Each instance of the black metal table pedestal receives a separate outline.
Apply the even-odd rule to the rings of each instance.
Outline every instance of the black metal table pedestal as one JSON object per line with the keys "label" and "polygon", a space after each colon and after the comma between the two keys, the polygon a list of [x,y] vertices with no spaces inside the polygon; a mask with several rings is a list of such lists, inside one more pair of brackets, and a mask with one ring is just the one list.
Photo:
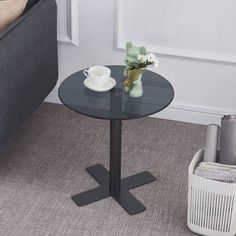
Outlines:
{"label": "black metal table pedestal", "polygon": [[145,206],[132,195],[129,190],[156,180],[156,179],[150,172],[146,171],[137,174],[123,179],[121,179],[121,142],[122,120],[111,120],[110,123],[110,173],[103,165],[99,164],[87,168],[87,170],[97,181],[101,186],[76,195],[72,196],[73,201],[79,206],[81,207],[108,197],[110,196],[114,198],[130,215],[136,214],[145,210]]}

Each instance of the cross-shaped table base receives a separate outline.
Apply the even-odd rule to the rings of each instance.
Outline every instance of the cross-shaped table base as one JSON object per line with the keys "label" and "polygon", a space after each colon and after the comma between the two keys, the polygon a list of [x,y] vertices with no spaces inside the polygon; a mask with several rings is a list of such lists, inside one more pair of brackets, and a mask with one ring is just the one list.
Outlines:
{"label": "cross-shaped table base", "polygon": [[146,171],[137,174],[126,178],[122,179],[120,183],[120,188],[119,192],[112,193],[110,185],[110,173],[102,164],[98,164],[87,168],[87,170],[97,181],[101,186],[76,195],[72,196],[73,201],[79,206],[81,207],[100,200],[111,196],[131,215],[133,215],[143,211],[146,209],[144,205],[133,196],[128,190],[151,182],[157,180],[150,172]]}

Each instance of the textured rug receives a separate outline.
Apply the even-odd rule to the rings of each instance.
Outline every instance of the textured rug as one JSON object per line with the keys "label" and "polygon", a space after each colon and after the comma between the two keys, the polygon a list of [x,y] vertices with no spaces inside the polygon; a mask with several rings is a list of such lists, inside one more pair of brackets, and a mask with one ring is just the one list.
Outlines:
{"label": "textured rug", "polygon": [[151,171],[158,180],[130,191],[146,206],[147,210],[139,214],[132,216],[128,215],[111,197],[81,208],[76,206],[70,198],[72,195],[98,186],[97,182],[85,171],[86,167],[96,164],[101,163],[108,168],[109,164],[109,121],[89,118],[75,113],[60,105],[45,103],[40,107],[0,154],[0,236],[116,236],[190,236],[195,234],[189,231],[186,224],[187,204],[187,169],[191,159],[197,150],[203,146],[203,139],[205,132],[205,126],[186,123],[149,118],[127,121],[123,121],[122,176],[125,177],[146,170]]}

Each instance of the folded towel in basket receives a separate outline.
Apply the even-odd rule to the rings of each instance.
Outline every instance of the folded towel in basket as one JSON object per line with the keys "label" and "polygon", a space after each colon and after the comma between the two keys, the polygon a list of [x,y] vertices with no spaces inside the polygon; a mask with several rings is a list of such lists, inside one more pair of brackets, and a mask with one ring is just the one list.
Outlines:
{"label": "folded towel in basket", "polygon": [[232,165],[225,165],[217,163],[209,162],[201,162],[197,168],[195,169],[194,174],[201,177],[205,178],[222,182],[231,183],[236,183],[236,166]]}

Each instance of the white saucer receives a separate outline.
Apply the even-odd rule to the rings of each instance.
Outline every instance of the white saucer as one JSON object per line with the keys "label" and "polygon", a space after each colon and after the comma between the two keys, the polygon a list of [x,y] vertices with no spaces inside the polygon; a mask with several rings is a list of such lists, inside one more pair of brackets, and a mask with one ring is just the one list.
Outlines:
{"label": "white saucer", "polygon": [[92,81],[91,78],[89,78],[89,77],[85,79],[84,82],[85,87],[86,87],[91,90],[97,92],[103,92],[108,91],[113,88],[116,84],[116,83],[115,79],[111,78],[109,80],[106,84],[101,87],[96,86]]}

